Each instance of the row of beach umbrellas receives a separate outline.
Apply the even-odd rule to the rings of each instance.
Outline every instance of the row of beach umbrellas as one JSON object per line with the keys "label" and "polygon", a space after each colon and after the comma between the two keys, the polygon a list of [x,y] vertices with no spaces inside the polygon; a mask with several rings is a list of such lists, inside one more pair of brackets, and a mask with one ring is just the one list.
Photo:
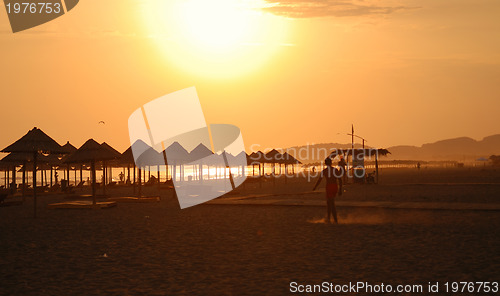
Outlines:
{"label": "row of beach umbrellas", "polygon": [[[40,129],[35,127],[17,141],[0,151],[9,154],[0,161],[0,168],[5,169],[14,169],[19,166],[23,166],[23,174],[30,166],[32,171],[34,204],[34,214],[36,218],[37,189],[37,169],[51,169],[55,168],[65,170],[69,173],[70,168],[76,169],[76,164],[80,164],[80,171],[84,167],[90,169],[91,173],[93,202],[95,203],[96,187],[96,166],[101,165],[105,174],[107,167],[138,166],[140,179],[141,167],[150,166],[173,165],[175,171],[176,165],[190,164],[203,160],[205,165],[212,165],[206,158],[214,153],[202,143],[189,152],[177,142],[173,143],[163,151],[159,152],[143,142],[139,140],[122,153],[118,151],[105,142],[101,144],[90,138],[78,149],[68,142],[62,146]],[[239,155],[225,154],[229,158],[238,158],[245,157],[249,165],[258,165],[273,164],[286,165],[293,165],[301,163],[287,152],[281,153],[274,149],[266,153],[259,151],[249,155],[242,151]],[[134,159],[134,151],[145,151]]]}

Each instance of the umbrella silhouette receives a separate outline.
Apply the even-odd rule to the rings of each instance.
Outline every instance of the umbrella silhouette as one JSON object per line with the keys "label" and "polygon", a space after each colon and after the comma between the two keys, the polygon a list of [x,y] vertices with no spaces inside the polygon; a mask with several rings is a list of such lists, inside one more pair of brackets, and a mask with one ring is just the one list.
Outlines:
{"label": "umbrella silhouette", "polygon": [[37,160],[39,152],[47,154],[53,153],[60,154],[65,154],[66,152],[58,143],[38,128],[34,127],[34,128],[21,138],[1,151],[2,152],[29,153],[33,154],[33,181],[34,211],[34,217],[36,218],[37,197],[36,186],[36,180]]}
{"label": "umbrella silhouette", "polygon": [[[118,162],[123,165],[127,165],[129,169],[131,164],[133,167],[133,176],[134,184],[133,189],[135,195],[136,185],[136,181],[138,181],[139,192],[139,196],[141,196],[141,166],[137,161],[141,155],[151,148],[151,147],[143,141],[139,139],[132,144],[128,149],[124,151],[118,159]],[[138,172],[139,176],[136,180],[136,166],[138,166]],[[143,161],[145,161],[145,157],[143,157]],[[130,171],[129,176],[130,178]]]}
{"label": "umbrella silhouette", "polygon": [[214,154],[211,150],[201,143],[199,145],[192,150],[189,154],[189,161],[195,168],[197,164],[198,165],[198,169],[199,179],[201,183],[203,179],[203,164],[210,165],[210,161],[208,159],[204,159]]}
{"label": "umbrella silhouette", "polygon": [[187,162],[188,162],[190,157],[188,151],[177,142],[175,142],[168,146],[165,150],[165,154],[167,158],[168,162],[168,163],[173,165],[173,173],[172,175],[175,180],[176,174],[176,166],[178,165],[180,166],[181,174],[181,181],[182,179],[182,165]]}
{"label": "umbrella silhouette", "polygon": [[83,144],[80,148],[73,153],[68,156],[64,161],[66,163],[91,163],[92,184],[92,188],[93,204],[96,205],[96,162],[101,161],[111,160],[116,158],[117,156],[114,152],[106,147],[101,145],[94,140],[90,139]]}
{"label": "umbrella silhouette", "polygon": [[[100,145],[104,148],[108,150],[113,154],[113,158],[110,160],[116,160],[120,158],[121,156],[121,154],[115,149],[111,146],[105,142],[104,142]],[[106,195],[106,180],[108,179],[107,164],[106,160],[103,160],[103,194]]]}

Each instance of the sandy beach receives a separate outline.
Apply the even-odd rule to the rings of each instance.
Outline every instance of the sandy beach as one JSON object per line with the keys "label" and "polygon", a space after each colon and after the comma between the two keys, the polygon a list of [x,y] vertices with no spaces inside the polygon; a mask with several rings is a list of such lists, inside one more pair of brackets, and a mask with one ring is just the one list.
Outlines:
{"label": "sandy beach", "polygon": [[500,295],[500,21],[500,1],[298,0],[139,0],[67,0],[35,1],[5,0],[0,15],[0,108],[0,296],[132,296],[361,295]]}
{"label": "sandy beach", "polygon": [[[340,225],[325,224],[324,207],[317,206],[285,206],[266,204],[265,199],[285,199],[322,200],[324,193],[293,194],[310,191],[313,184],[296,179],[287,181],[287,187],[278,179],[275,186],[268,182],[259,189],[257,184],[247,185],[236,194],[218,200],[258,195],[263,202],[256,206],[231,204],[205,204],[182,210],[169,191],[146,187],[145,194],[161,194],[160,203],[121,203],[115,208],[96,210],[58,210],[46,208],[49,203],[65,200],[61,195],[42,196],[39,200],[39,219],[32,219],[32,201],[28,197],[23,206],[0,207],[0,273],[2,280],[0,295],[290,295],[290,282],[305,284],[320,284],[324,281],[340,284],[359,281],[397,285],[452,281],[498,281],[500,273],[500,210],[426,210],[406,208],[398,209],[368,206],[350,207],[338,206]],[[499,180],[497,171],[465,170],[416,172],[412,170],[383,171],[380,185],[349,185],[339,202],[400,201],[426,202],[499,204],[500,186],[492,181]],[[130,188],[109,190],[114,195],[130,194]]]}

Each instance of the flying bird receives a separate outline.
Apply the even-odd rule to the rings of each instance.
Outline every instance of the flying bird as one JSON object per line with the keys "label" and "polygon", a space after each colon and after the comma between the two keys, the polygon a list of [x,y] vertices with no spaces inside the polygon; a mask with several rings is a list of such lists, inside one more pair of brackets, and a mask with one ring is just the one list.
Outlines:
{"label": "flying bird", "polygon": [[99,121],[98,125],[99,124],[105,124],[105,122],[103,121]]}

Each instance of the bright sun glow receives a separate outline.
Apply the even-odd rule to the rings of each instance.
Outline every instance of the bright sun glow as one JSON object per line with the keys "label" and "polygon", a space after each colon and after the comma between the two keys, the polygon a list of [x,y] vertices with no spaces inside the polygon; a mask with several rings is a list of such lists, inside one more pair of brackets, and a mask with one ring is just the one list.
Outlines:
{"label": "bright sun glow", "polygon": [[174,65],[182,71],[212,78],[223,77],[235,77],[256,70],[269,60],[286,41],[287,25],[288,20],[258,11],[259,0],[237,0],[179,0],[177,1],[152,1],[156,5],[146,4],[144,15],[148,32],[165,54],[169,64]]}
{"label": "bright sun glow", "polygon": [[193,46],[197,46],[203,49],[219,51],[218,50],[228,51],[232,50],[251,35],[252,17],[251,12],[237,5],[239,1],[229,0],[218,0],[214,1],[194,0],[190,0],[181,4],[178,22],[182,28],[182,31],[186,33],[185,37],[187,41],[191,42]]}

